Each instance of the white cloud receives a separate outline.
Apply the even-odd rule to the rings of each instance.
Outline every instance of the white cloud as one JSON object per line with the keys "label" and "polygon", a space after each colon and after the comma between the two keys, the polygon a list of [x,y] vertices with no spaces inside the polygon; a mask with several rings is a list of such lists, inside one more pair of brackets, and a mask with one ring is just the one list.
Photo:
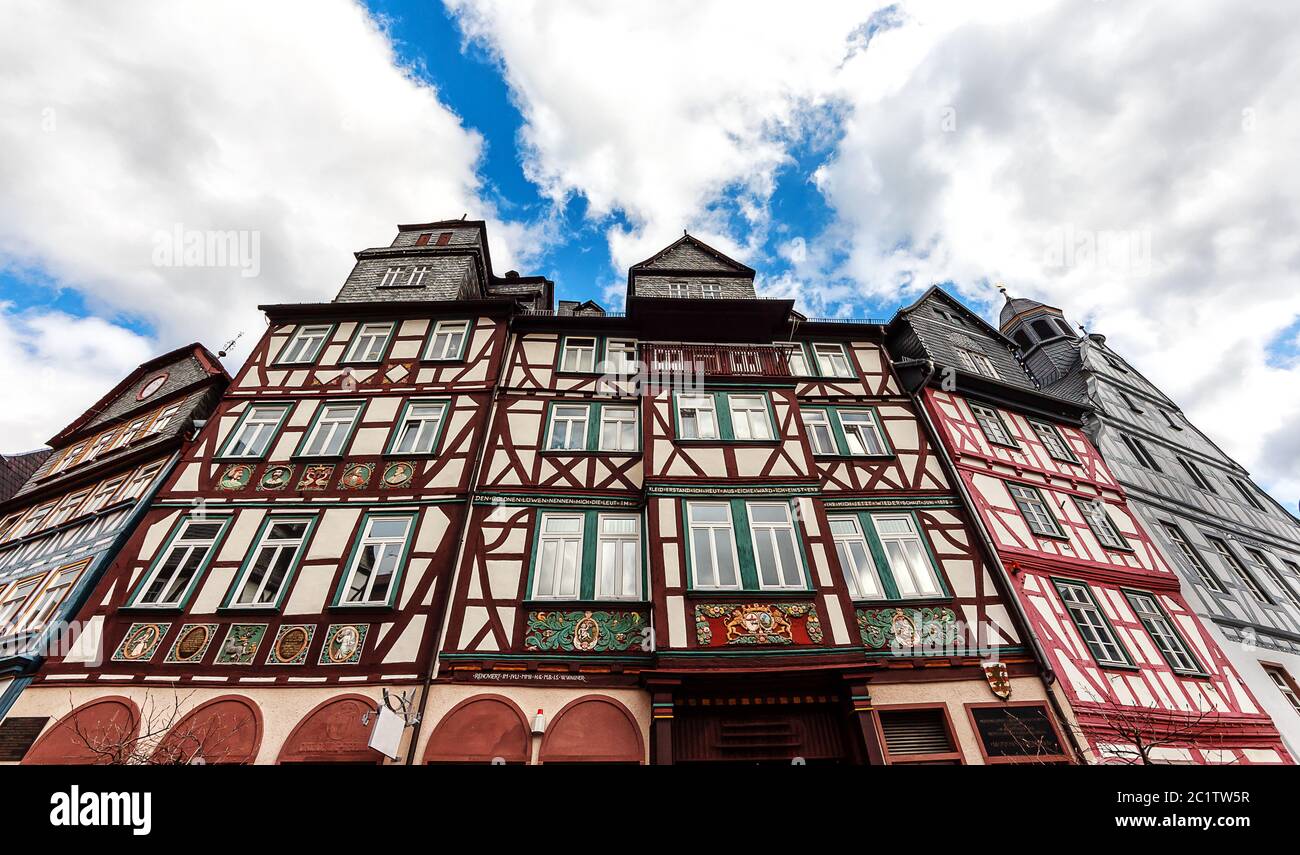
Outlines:
{"label": "white cloud", "polygon": [[[241,356],[261,332],[258,303],[330,300],[350,269],[354,249],[391,242],[395,224],[467,214],[495,219],[479,195],[478,163],[483,141],[440,101],[435,91],[400,68],[388,38],[358,6],[338,0],[197,4],[130,2],[80,4],[33,1],[8,5],[0,45],[0,264],[41,270],[83,296],[89,309],[106,318],[130,316],[157,331],[146,347],[123,347],[119,354],[154,354],[196,339],[215,349],[242,329]],[[79,352],[53,354],[71,360],[53,369],[64,380],[47,388],[50,399],[0,423],[0,448],[30,447],[52,435],[117,380],[121,359],[91,365]],[[247,279],[235,267],[157,267],[152,260],[156,234],[181,224],[188,229],[259,232],[260,274]],[[491,223],[494,262],[504,271],[533,243],[527,225]],[[59,336],[46,336],[41,347],[10,347],[6,371],[19,378],[43,369]],[[7,339],[29,341],[46,313],[8,323]],[[90,326],[70,325],[63,335],[88,336]],[[119,325],[124,342],[136,338]],[[455,43],[431,49],[458,50]]]}

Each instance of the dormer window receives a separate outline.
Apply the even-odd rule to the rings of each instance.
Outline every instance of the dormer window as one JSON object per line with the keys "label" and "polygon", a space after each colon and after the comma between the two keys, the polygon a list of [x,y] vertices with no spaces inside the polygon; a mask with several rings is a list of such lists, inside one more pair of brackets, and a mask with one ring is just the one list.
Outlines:
{"label": "dormer window", "polygon": [[1071,338],[1075,337],[1075,333],[1063,319],[1055,319],[1056,325],[1063,335],[1071,337]]}
{"label": "dormer window", "polygon": [[412,270],[410,275],[402,287],[409,288],[420,288],[424,287],[424,280],[431,270],[430,266],[415,266]]}
{"label": "dormer window", "polygon": [[721,298],[722,294],[721,286],[717,283],[707,282],[701,284],[701,297],[708,299],[716,299]]}
{"label": "dormer window", "polygon": [[1000,379],[1000,376],[991,360],[984,354],[962,348],[955,348],[956,352],[964,367],[971,372],[995,379]]}
{"label": "dormer window", "polygon": [[1044,340],[1056,337],[1059,333],[1053,329],[1053,327],[1047,319],[1037,319],[1031,322],[1030,326],[1038,336],[1040,340]]}
{"label": "dormer window", "polygon": [[1019,329],[1014,333],[1013,338],[1021,348],[1027,351],[1032,348],[1034,343],[1032,339],[1025,330]]}
{"label": "dormer window", "polygon": [[397,267],[388,267],[380,280],[378,288],[397,287],[401,276],[406,268],[399,266]]}

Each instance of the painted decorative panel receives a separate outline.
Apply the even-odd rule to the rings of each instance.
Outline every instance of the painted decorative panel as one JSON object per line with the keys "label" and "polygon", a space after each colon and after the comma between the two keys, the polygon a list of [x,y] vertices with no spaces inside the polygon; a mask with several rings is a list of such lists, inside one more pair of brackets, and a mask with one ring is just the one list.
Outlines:
{"label": "painted decorative panel", "polygon": [[645,639],[646,619],[643,613],[632,611],[575,611],[530,611],[527,616],[527,630],[524,641],[526,650],[532,651],[596,653],[609,652],[639,651]]}
{"label": "painted decorative panel", "polygon": [[945,656],[956,648],[959,634],[955,613],[948,607],[920,607],[860,608],[856,610],[856,618],[863,644],[871,650],[885,650],[904,655],[915,655],[930,652]]}
{"label": "painted decorative panel", "polygon": [[815,605],[811,603],[711,603],[695,605],[696,633],[698,645],[703,646],[820,644],[823,637],[821,623]]}

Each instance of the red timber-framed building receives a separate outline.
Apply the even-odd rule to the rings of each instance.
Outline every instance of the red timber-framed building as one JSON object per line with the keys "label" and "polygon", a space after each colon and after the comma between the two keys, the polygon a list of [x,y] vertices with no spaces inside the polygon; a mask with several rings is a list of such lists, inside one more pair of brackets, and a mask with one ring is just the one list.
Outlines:
{"label": "red timber-framed building", "polygon": [[1181,593],[1179,581],[1126,500],[1125,492],[1083,429],[1091,415],[1087,398],[1044,392],[1020,358],[1015,344],[936,286],[890,321],[888,343],[901,379],[918,398],[958,478],[963,497],[978,517],[980,532],[1012,584],[1052,680],[1052,691],[1067,704],[1072,733],[1081,743],[1088,763],[1292,763],[1275,727]]}

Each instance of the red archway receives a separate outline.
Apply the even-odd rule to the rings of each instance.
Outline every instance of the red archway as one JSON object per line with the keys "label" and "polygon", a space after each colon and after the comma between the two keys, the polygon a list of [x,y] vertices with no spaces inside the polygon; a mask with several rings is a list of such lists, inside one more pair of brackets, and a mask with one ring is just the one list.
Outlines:
{"label": "red archway", "polygon": [[128,697],[110,696],[93,700],[75,709],[42,735],[20,762],[24,765],[108,765],[125,762],[136,747],[140,718],[138,707]]}
{"label": "red archway", "polygon": [[262,719],[259,708],[248,698],[237,695],[225,695],[205,702],[187,714],[183,719],[173,726],[160,742],[151,762],[158,764],[182,764],[191,762],[197,755],[208,764],[250,764],[255,761],[262,736]]}
{"label": "red archway", "polygon": [[330,699],[320,704],[305,716],[289,735],[281,749],[276,763],[381,764],[384,756],[368,746],[369,735],[374,723],[373,715],[368,724],[362,724],[363,714],[376,713],[378,708],[376,701],[363,695],[349,694]]}
{"label": "red archway", "polygon": [[645,763],[644,743],[640,728],[631,712],[620,702],[607,696],[589,695],[573,700],[562,708],[548,728],[541,745],[539,759],[543,763]]}
{"label": "red archway", "polygon": [[501,695],[479,695],[460,702],[445,715],[431,735],[424,756],[425,764],[448,762],[471,763],[491,762],[496,759],[513,764],[528,763],[531,755],[531,730],[523,713],[513,701]]}

